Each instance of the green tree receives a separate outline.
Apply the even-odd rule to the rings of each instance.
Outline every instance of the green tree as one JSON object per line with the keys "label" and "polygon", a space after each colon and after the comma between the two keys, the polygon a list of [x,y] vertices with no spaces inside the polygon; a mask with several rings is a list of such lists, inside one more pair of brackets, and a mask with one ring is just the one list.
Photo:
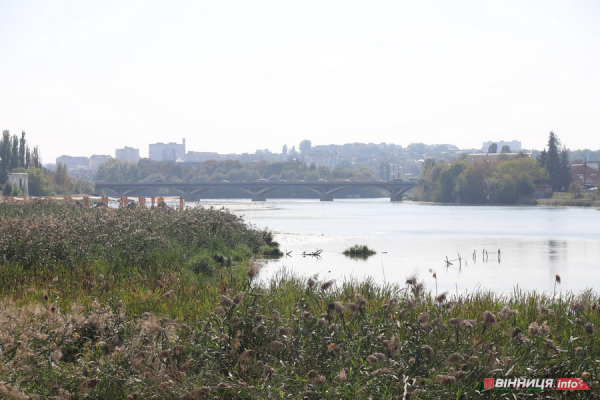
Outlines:
{"label": "green tree", "polygon": [[13,187],[11,183],[7,181],[3,186],[2,192],[3,196],[11,196],[13,193]]}
{"label": "green tree", "polygon": [[[565,160],[563,160],[559,150],[560,146],[560,140],[553,131],[551,131],[548,140],[548,150],[545,149],[538,157],[538,161],[542,167],[548,171],[549,177],[551,179],[563,179],[568,178],[565,173],[565,168],[564,166]],[[568,159],[568,153],[567,155],[567,161]]]}
{"label": "green tree", "polygon": [[28,191],[30,196],[49,196],[54,194],[49,182],[46,178],[42,169],[36,168],[30,168],[26,170],[19,170],[16,172],[26,172],[28,175]]}
{"label": "green tree", "polygon": [[493,154],[497,153],[498,145],[496,143],[492,143],[488,148],[488,153]]}
{"label": "green tree", "polygon": [[573,180],[570,185],[569,188],[569,192],[572,194],[573,198],[581,198],[582,196],[582,186],[580,182],[576,180]]}
{"label": "green tree", "polygon": [[488,187],[489,198],[492,203],[509,204],[515,204],[520,198],[533,194],[535,180],[547,177],[547,172],[534,160],[527,157],[517,157],[500,163],[496,168],[490,181]]}
{"label": "green tree", "polygon": [[57,163],[57,169],[52,175],[52,180],[55,186],[56,193],[67,195],[72,193],[72,189],[73,187],[72,182],[67,172],[67,166],[61,163]]}
{"label": "green tree", "polygon": [[8,178],[8,172],[10,167],[11,145],[11,139],[10,134],[8,130],[4,130],[3,133],[2,138],[0,141],[0,157],[2,162],[0,168],[0,184],[6,183]]}
{"label": "green tree", "polygon": [[38,168],[41,169],[42,167],[42,163],[40,154],[39,150],[37,146],[35,146],[32,153],[31,158],[31,163],[30,167],[34,168]]}
{"label": "green tree", "polygon": [[468,165],[461,173],[456,180],[456,194],[461,203],[474,204],[484,204],[488,202],[487,193],[487,186],[488,180],[491,176],[492,172],[492,168],[491,163],[485,162],[480,162],[478,163]]}
{"label": "green tree", "polygon": [[24,168],[26,167],[26,146],[25,131],[22,131],[21,140],[20,138],[19,145],[19,167]]}
{"label": "green tree", "polygon": [[510,153],[511,151],[510,147],[507,145],[503,145],[501,151],[501,153]]}
{"label": "green tree", "polygon": [[11,138],[11,147],[10,166],[10,170],[13,170],[20,167],[19,162],[20,158],[19,157],[19,140],[17,135],[13,135]]}
{"label": "green tree", "polygon": [[73,193],[77,195],[81,195],[85,194],[90,195],[94,193],[95,192],[95,188],[94,183],[84,178],[80,177],[75,179],[73,183]]}

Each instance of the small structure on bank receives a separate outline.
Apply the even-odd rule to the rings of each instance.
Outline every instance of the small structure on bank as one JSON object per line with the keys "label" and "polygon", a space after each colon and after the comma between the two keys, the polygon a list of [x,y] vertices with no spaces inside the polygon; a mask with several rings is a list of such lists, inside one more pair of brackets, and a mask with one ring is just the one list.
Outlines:
{"label": "small structure on bank", "polygon": [[8,176],[8,182],[10,182],[13,187],[18,187],[25,196],[28,196],[28,174],[26,173],[9,173]]}

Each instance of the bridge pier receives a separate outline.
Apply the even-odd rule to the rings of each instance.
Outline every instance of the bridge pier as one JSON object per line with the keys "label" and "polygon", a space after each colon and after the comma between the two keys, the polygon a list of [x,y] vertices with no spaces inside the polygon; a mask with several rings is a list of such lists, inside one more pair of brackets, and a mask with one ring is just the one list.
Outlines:
{"label": "bridge pier", "polygon": [[390,196],[390,200],[393,202],[399,202],[403,200],[403,193],[392,193]]}
{"label": "bridge pier", "polygon": [[252,200],[253,202],[258,201],[266,201],[266,194],[264,193],[253,193],[252,196]]}
{"label": "bridge pier", "polygon": [[330,194],[325,193],[324,195],[323,192],[320,196],[320,201],[333,201],[333,196]]}

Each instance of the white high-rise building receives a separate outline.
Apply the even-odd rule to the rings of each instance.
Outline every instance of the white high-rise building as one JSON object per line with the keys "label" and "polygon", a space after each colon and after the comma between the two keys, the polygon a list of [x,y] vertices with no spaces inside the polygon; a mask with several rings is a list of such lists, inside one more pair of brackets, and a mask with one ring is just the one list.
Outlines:
{"label": "white high-rise building", "polygon": [[183,139],[183,143],[181,144],[171,142],[166,144],[161,142],[149,145],[149,158],[156,161],[183,161],[185,157],[185,139]]}
{"label": "white high-rise building", "polygon": [[127,146],[122,149],[116,149],[115,154],[116,158],[119,160],[127,162],[132,162],[137,163],[140,159],[139,153],[139,149],[132,148]]}

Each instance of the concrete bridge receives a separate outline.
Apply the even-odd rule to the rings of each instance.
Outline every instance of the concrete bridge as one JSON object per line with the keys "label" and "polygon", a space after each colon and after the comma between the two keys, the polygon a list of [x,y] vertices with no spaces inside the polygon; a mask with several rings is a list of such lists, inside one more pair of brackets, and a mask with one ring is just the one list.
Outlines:
{"label": "concrete bridge", "polygon": [[182,195],[195,195],[200,196],[211,189],[220,188],[237,188],[249,194],[253,201],[266,201],[268,194],[280,188],[302,188],[317,193],[321,201],[333,201],[333,194],[352,188],[377,188],[385,190],[389,193],[391,201],[401,201],[404,193],[414,188],[417,182],[396,180],[392,181],[322,181],[264,181],[242,182],[230,182],[226,181],[189,183],[179,182],[152,182],[122,183],[95,182],[96,190],[109,189],[114,191],[121,196],[134,196],[143,191],[157,191],[161,189],[171,189]]}

